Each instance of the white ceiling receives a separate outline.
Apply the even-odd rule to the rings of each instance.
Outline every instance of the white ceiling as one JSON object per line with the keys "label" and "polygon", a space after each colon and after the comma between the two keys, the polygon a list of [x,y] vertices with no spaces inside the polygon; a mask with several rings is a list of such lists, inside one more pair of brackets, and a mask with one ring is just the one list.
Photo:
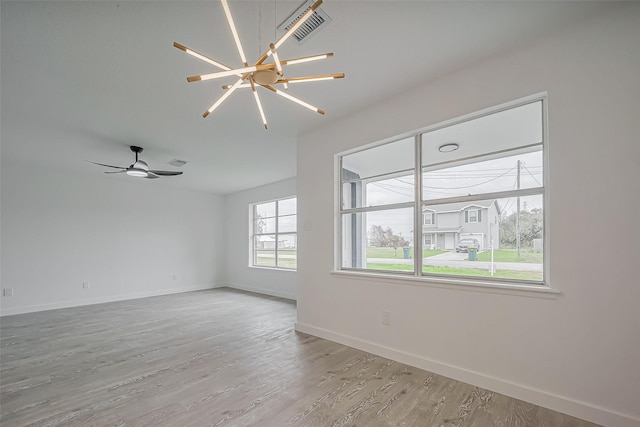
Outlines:
{"label": "white ceiling", "polygon": [[[261,94],[270,129],[264,130],[250,91],[238,90],[206,120],[200,115],[223,93],[220,84],[234,82],[234,78],[187,84],[186,76],[218,70],[172,47],[174,40],[231,66],[241,66],[220,2],[214,1],[61,1],[1,1],[1,23],[1,120],[3,161],[25,161],[35,167],[59,167],[99,175],[104,169],[82,160],[125,166],[133,162],[129,144],[145,147],[142,157],[154,169],[174,169],[165,163],[174,158],[188,161],[183,176],[150,181],[154,184],[209,191],[224,194],[296,176],[296,135],[328,124],[355,111],[470,64],[515,48],[536,38],[553,33],[613,5],[608,2],[527,2],[327,1],[322,6],[333,22],[301,45],[290,39],[279,49],[280,57],[287,58],[334,51],[334,58],[295,67],[295,75],[345,72],[346,79],[290,86],[289,93],[327,111],[323,117],[264,90]],[[248,60],[254,61],[274,37],[274,28],[304,1],[230,1],[230,6]],[[111,179],[133,179],[115,174]]]}

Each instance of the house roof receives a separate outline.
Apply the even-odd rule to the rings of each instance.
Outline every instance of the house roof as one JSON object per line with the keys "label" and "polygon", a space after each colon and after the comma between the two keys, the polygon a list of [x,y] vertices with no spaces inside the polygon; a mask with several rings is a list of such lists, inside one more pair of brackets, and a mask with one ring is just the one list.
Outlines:
{"label": "house roof", "polygon": [[495,203],[499,214],[500,213],[500,209],[496,199],[486,200],[470,202],[461,202],[444,204],[428,205],[423,207],[423,211],[431,211],[439,213],[461,211],[470,208],[479,208],[488,209],[491,205]]}
{"label": "house roof", "polygon": [[424,229],[423,227],[423,234],[442,233],[450,233],[448,232],[455,233],[459,233],[462,231],[462,227],[454,228],[439,228],[437,227],[433,228],[429,228],[425,227]]}

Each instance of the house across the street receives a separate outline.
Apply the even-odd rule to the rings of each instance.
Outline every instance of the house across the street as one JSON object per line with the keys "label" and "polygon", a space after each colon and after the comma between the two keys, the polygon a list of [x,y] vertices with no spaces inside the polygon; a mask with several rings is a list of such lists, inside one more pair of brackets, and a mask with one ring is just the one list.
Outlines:
{"label": "house across the street", "polygon": [[496,200],[474,202],[473,203],[465,202],[424,206],[423,211],[423,244],[425,249],[454,250],[460,240],[466,238],[477,239],[479,246],[479,250],[489,249],[493,243],[494,249],[499,247],[499,230],[498,221],[500,214],[500,208]]}

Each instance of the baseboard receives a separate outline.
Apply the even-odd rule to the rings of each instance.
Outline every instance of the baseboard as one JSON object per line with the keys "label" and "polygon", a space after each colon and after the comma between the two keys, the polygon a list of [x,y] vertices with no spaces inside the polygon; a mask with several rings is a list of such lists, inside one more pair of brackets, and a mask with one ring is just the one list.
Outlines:
{"label": "baseboard", "polygon": [[173,288],[143,292],[116,295],[78,300],[66,301],[54,303],[28,306],[2,309],[1,317],[12,315],[66,308],[105,303],[119,301],[142,298],[188,292],[217,288],[224,285],[208,284],[203,285],[198,285],[187,287]]}
{"label": "baseboard", "polygon": [[266,295],[283,298],[291,300],[296,301],[297,297],[294,293],[284,292],[279,291],[270,289],[259,288],[248,286],[233,283],[229,283],[223,286],[235,289]]}
{"label": "baseboard", "polygon": [[364,340],[303,323],[296,323],[295,327],[296,331],[316,336],[374,354],[431,372],[528,402],[540,406],[605,426],[616,427],[640,427],[640,419],[558,395],[529,387],[459,367],[436,361]]}

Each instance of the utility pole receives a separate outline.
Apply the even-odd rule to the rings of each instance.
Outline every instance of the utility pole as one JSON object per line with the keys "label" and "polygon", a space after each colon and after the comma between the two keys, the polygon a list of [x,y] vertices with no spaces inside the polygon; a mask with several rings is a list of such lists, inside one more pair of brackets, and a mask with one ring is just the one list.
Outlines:
{"label": "utility pole", "polygon": [[[520,258],[520,229],[519,225],[520,209],[520,196],[517,196],[517,204],[516,227],[516,239],[517,253],[517,257]],[[519,159],[517,162],[517,190],[520,190],[520,178],[521,166],[521,162]]]}

